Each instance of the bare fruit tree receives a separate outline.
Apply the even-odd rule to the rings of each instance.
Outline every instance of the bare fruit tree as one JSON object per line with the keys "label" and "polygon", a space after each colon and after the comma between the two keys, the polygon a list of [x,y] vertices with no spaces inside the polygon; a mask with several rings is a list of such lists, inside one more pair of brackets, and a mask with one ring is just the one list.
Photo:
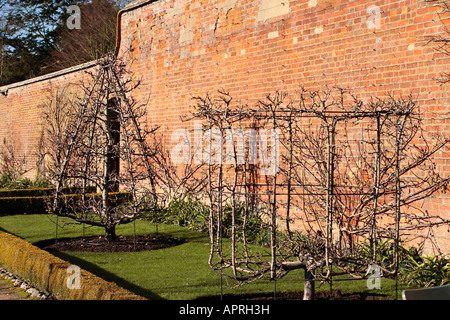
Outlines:
{"label": "bare fruit tree", "polygon": [[[47,106],[46,121],[47,162],[47,170],[51,175],[50,180],[56,185],[56,191],[50,212],[57,215],[71,218],[76,221],[105,228],[105,237],[109,240],[116,240],[115,227],[119,224],[127,223],[135,220],[146,210],[156,205],[155,176],[151,162],[152,157],[156,154],[156,146],[148,144],[157,128],[148,129],[144,125],[146,105],[133,100],[132,93],[139,84],[126,69],[123,62],[111,54],[99,60],[96,66],[88,72],[88,81],[83,81],[75,93],[63,92],[65,97],[54,98]],[[64,187],[76,188],[79,196],[68,196],[61,193]]]}
{"label": "bare fruit tree", "polygon": [[[334,275],[345,274],[360,278],[367,276],[369,266],[375,265],[387,276],[397,277],[402,248],[413,239],[418,248],[425,241],[431,239],[430,233],[420,231],[443,225],[449,226],[450,222],[439,215],[431,215],[422,208],[423,201],[447,186],[450,177],[441,175],[434,160],[435,155],[448,143],[448,139],[424,131],[418,107],[412,98],[402,99],[398,98],[362,100],[342,89],[321,91],[301,91],[298,100],[288,100],[286,95],[278,93],[269,95],[255,106],[233,106],[230,95],[222,91],[218,99],[198,97],[198,105],[193,118],[203,120],[207,155],[210,215],[211,255],[209,261],[210,266],[222,275],[244,282],[259,279],[281,279],[292,270],[305,269],[305,299],[313,298],[315,281],[329,282]],[[248,222],[259,220],[258,227],[266,236],[261,243],[262,247],[252,246],[252,235],[255,231]],[[226,246],[222,240],[226,237],[230,240]]]}

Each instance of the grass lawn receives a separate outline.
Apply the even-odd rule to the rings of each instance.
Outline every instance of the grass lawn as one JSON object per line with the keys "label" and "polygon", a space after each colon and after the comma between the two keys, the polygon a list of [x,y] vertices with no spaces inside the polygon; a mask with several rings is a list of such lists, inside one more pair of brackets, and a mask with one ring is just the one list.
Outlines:
{"label": "grass lawn", "polygon": [[[99,253],[81,252],[51,252],[59,257],[93,273],[109,281],[113,281],[127,289],[150,299],[186,300],[203,299],[213,296],[220,297],[221,291],[221,278],[210,269],[207,263],[210,249],[208,235],[172,225],[158,224],[158,235],[182,239],[187,242],[174,247],[152,251],[132,252]],[[16,235],[31,243],[55,238],[55,218],[47,215],[23,215],[0,217],[0,229]],[[274,293],[274,282],[262,280],[236,288],[224,285],[222,294],[269,293]],[[276,281],[276,292],[303,290],[303,282],[294,280],[303,279],[303,273],[300,269],[290,273],[286,280]],[[58,238],[82,236],[83,227],[68,220],[59,218]],[[344,292],[369,292],[366,286],[366,281],[339,281],[333,281],[333,291],[338,289]],[[156,225],[145,221],[135,221],[136,234],[148,235],[156,235]],[[395,298],[395,282],[387,279],[381,279],[381,290],[371,290],[375,294],[388,294]],[[117,226],[117,235],[132,235],[134,231],[133,224]],[[96,227],[85,227],[85,236],[104,235],[103,229]],[[317,291],[324,290],[329,290],[329,284],[317,285]]]}

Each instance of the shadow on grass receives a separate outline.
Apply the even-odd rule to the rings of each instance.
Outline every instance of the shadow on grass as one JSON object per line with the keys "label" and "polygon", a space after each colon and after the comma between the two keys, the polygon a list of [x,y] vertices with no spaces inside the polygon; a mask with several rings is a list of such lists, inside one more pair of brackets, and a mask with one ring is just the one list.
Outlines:
{"label": "shadow on grass", "polygon": [[22,240],[26,241],[23,237],[10,231],[5,229],[0,226],[0,231],[1,231],[8,234],[12,235]]}
{"label": "shadow on grass", "polygon": [[59,258],[74,264],[87,271],[92,273],[97,276],[107,281],[116,283],[117,285],[134,293],[148,299],[153,300],[165,300],[162,297],[147,289],[138,286],[134,284],[129,282],[122,278],[101,268],[97,265],[91,263],[79,258],[71,256],[70,254],[58,251],[47,251]]}
{"label": "shadow on grass", "polygon": [[152,231],[151,234],[160,237],[164,237],[186,241],[196,243],[194,242],[199,242],[204,243],[205,241],[209,244],[209,239],[208,234],[197,231],[190,230],[176,229],[172,229],[170,230],[169,230]]}

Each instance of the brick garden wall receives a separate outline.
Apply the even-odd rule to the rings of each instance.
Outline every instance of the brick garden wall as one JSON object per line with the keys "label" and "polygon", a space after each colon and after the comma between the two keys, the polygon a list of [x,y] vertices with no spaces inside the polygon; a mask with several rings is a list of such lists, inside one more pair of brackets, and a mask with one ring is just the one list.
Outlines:
{"label": "brick garden wall", "polygon": [[[450,97],[448,85],[441,85],[436,79],[448,68],[450,58],[439,52],[428,40],[443,33],[443,26],[438,14],[440,10],[436,5],[423,0],[375,1],[271,0],[242,1],[234,0],[190,0],[140,1],[130,5],[121,16],[119,55],[125,56],[131,69],[142,82],[135,97],[139,100],[148,101],[148,124],[161,126],[160,131],[168,137],[178,128],[191,128],[180,120],[195,104],[191,97],[217,93],[218,88],[227,90],[236,102],[252,104],[275,90],[283,91],[294,97],[302,85],[309,90],[324,90],[328,85],[348,88],[361,99],[368,99],[372,96],[385,97],[389,94],[406,96],[412,94],[426,116],[425,126],[428,131],[439,132],[447,136],[450,132]],[[9,89],[7,96],[0,95],[2,122],[0,126],[0,138],[14,143],[17,153],[25,154],[31,167],[36,162],[34,156],[40,134],[41,112],[39,106],[49,88],[73,82],[83,76],[79,69],[70,73]],[[423,204],[432,211],[450,219],[450,196],[439,194]],[[439,165],[443,172],[450,172],[450,159],[447,149],[438,155]],[[446,251],[450,249],[448,228],[440,228],[436,234]]]}
{"label": "brick garden wall", "polygon": [[1,149],[4,153],[8,148],[12,152],[17,161],[23,165],[22,169],[24,176],[34,180],[39,174],[39,170],[41,158],[40,145],[43,136],[44,128],[44,114],[46,111],[45,105],[55,98],[58,92],[64,90],[68,93],[77,91],[77,86],[87,75],[83,72],[91,67],[92,63],[82,65],[45,76],[10,85],[0,88],[1,123],[0,128],[0,136],[2,147]]}

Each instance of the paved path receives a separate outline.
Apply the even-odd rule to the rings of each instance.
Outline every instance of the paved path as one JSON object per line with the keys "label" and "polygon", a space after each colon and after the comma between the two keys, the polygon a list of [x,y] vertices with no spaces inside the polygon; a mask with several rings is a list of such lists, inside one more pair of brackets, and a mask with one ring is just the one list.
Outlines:
{"label": "paved path", "polygon": [[0,301],[3,300],[46,300],[50,299],[48,296],[21,280],[16,278],[13,274],[10,273],[4,268],[0,264]]}
{"label": "paved path", "polygon": [[0,300],[30,300],[27,298],[25,293],[19,293],[19,289],[16,287],[14,287],[12,281],[7,279],[2,279],[4,278],[0,277]]}

